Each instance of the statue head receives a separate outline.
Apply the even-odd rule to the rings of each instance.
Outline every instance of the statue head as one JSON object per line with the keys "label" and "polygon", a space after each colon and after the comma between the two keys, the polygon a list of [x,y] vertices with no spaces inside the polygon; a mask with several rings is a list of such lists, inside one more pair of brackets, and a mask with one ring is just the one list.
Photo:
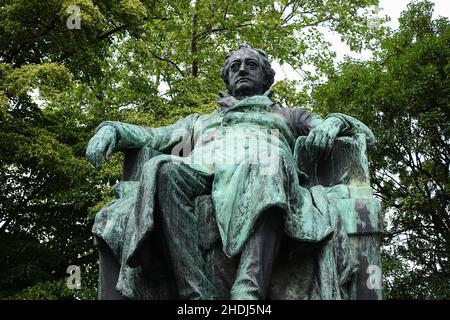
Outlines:
{"label": "statue head", "polygon": [[274,81],[275,71],[273,70],[265,52],[259,49],[254,49],[246,44],[241,44],[237,50],[231,53],[226,57],[224,67],[221,73],[221,76],[225,83],[230,94],[236,98],[257,95],[261,95],[270,88]]}

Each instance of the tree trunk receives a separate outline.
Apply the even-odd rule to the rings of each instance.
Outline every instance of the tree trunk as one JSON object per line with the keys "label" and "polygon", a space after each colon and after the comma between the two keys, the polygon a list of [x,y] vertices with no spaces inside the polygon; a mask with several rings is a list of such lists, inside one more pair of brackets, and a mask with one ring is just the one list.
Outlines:
{"label": "tree trunk", "polygon": [[198,20],[198,15],[199,1],[201,0],[197,0],[196,2],[195,0],[195,8],[193,17],[192,22],[192,28],[191,45],[192,65],[191,70],[191,74],[194,78],[198,76],[198,71],[197,46],[197,42]]}

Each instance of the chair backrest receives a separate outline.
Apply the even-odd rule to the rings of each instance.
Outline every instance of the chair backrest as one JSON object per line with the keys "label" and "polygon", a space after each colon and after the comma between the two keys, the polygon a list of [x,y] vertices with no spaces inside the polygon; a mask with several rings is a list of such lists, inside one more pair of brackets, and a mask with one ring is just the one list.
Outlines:
{"label": "chair backrest", "polygon": [[137,149],[129,149],[123,150],[124,155],[124,159],[122,175],[121,181],[139,181],[142,170],[142,168],[147,161],[156,156],[161,154],[163,154],[147,146]]}
{"label": "chair backrest", "polygon": [[[321,159],[316,163],[311,162],[308,158],[308,152],[304,148],[304,141],[306,137],[299,137],[296,144],[294,156],[302,171],[306,173],[310,178],[306,186],[311,187],[315,185],[331,186],[339,184],[346,184],[355,187],[370,187],[366,142],[363,134],[359,134],[352,137],[340,137],[336,140],[332,151],[327,158]],[[124,161],[122,177],[122,181],[135,181],[139,180],[143,165],[150,159],[162,153],[147,146],[137,149],[129,149],[123,150],[125,156]]]}

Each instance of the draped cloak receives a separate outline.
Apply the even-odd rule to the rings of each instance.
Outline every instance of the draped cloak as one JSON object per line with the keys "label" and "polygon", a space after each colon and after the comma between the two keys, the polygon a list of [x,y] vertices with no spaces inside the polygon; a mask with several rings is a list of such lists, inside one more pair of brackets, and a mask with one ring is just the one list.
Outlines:
{"label": "draped cloak", "polygon": [[[259,216],[269,208],[276,207],[283,212],[284,232],[288,237],[305,243],[316,244],[321,242],[332,234],[335,228],[324,214],[315,205],[310,191],[300,185],[299,178],[301,171],[294,156],[294,149],[297,138],[305,135],[322,120],[319,116],[300,108],[281,108],[265,95],[251,97],[238,101],[231,97],[225,97],[219,100],[219,108],[207,115],[193,114],[169,126],[157,128],[145,128],[114,121],[103,122],[98,129],[108,124],[116,128],[118,141],[116,149],[138,148],[147,146],[167,154],[155,156],[144,164],[140,181],[118,184],[115,189],[122,196],[108,205],[97,214],[93,229],[94,233],[106,242],[121,265],[117,289],[126,297],[146,297],[136,286],[136,273],[130,270],[149,262],[148,243],[154,227],[158,169],[164,162],[179,162],[214,178],[211,193],[217,225],[224,253],[230,258],[238,255],[252,231]],[[344,125],[341,135],[351,135],[357,133],[365,133],[369,144],[374,140],[373,135],[365,125],[352,117],[341,114],[330,114],[341,119]],[[177,156],[182,149],[187,151],[184,157]]]}

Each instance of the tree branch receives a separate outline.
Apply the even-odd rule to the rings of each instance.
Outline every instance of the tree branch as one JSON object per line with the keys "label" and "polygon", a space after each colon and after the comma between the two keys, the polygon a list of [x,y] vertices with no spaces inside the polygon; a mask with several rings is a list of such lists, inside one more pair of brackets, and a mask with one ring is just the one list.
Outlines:
{"label": "tree branch", "polygon": [[439,230],[439,228],[435,226],[431,226],[417,225],[418,226],[413,226],[404,228],[396,231],[390,232],[384,232],[384,234],[383,235],[389,239],[391,239],[396,236],[400,234],[404,233],[408,231],[416,230],[421,229],[435,229]]}
{"label": "tree branch", "polygon": [[252,25],[252,23],[250,22],[248,23],[243,23],[233,27],[224,27],[212,29],[205,31],[200,33],[195,36],[196,39],[203,39],[212,34],[213,33],[226,31],[232,29],[242,28],[247,27]]}
{"label": "tree branch", "polygon": [[153,57],[161,61],[162,61],[166,62],[170,64],[177,69],[177,71],[183,76],[181,77],[185,77],[185,75],[184,73],[178,65],[174,62],[173,61],[166,58],[161,57],[155,54],[154,52],[150,51],[149,51]]}
{"label": "tree branch", "polygon": [[[115,33],[123,30],[129,27],[132,27],[138,25],[136,24],[123,24],[121,25],[116,27],[110,30],[104,32],[97,36],[97,40],[101,41],[102,40],[110,36]],[[146,18],[142,19],[142,23],[143,22],[151,20],[159,20],[163,21],[170,20],[170,18],[158,17],[148,17],[150,18]]]}

